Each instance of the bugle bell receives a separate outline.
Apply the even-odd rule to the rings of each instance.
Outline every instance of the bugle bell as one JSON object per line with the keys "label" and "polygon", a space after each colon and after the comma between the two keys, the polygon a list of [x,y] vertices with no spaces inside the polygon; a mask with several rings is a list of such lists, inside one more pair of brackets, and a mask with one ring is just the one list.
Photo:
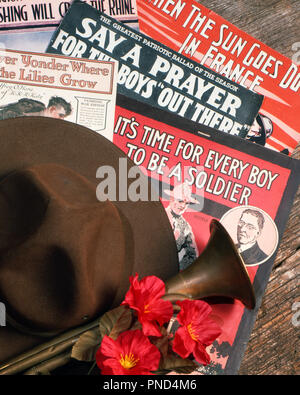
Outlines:
{"label": "bugle bell", "polygon": [[190,266],[173,277],[166,282],[166,299],[173,301],[185,298],[192,299],[200,299],[215,296],[227,297],[240,300],[249,310],[255,308],[255,297],[254,290],[244,263],[233,242],[229,234],[219,221],[212,220],[210,226],[210,237],[205,249],[199,257]]}

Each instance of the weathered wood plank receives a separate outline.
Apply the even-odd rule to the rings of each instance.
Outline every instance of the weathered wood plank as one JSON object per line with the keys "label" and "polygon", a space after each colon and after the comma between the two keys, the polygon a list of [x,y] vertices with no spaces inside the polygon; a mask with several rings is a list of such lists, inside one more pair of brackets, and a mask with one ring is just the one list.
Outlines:
{"label": "weathered wood plank", "polygon": [[[300,359],[299,355],[300,345],[300,327],[292,325],[292,318],[295,313],[291,308],[296,301],[300,302],[299,283],[300,257],[300,190],[299,188],[289,219],[273,268],[265,295],[240,368],[239,374],[287,374],[291,375],[300,374]],[[243,30],[291,59],[295,52],[295,43],[300,42],[300,5],[299,0],[241,0],[237,1],[227,0],[200,0],[199,3],[209,8]],[[293,157],[300,159],[300,145]]]}

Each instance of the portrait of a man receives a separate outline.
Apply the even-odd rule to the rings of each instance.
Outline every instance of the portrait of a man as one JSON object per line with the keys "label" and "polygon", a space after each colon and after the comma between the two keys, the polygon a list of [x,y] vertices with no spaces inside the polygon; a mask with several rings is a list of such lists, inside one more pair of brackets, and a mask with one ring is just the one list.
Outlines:
{"label": "portrait of a man", "polygon": [[261,235],[265,222],[264,215],[259,211],[254,209],[248,208],[243,211],[239,219],[237,227],[237,240],[238,242],[237,247],[240,253],[246,264],[253,265],[262,262],[269,256],[259,247],[258,240]]}

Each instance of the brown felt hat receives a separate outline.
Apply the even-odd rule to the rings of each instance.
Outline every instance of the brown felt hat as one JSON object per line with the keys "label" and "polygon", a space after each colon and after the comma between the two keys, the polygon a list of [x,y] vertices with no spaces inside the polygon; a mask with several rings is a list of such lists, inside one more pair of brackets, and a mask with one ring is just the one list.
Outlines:
{"label": "brown felt hat", "polygon": [[[96,318],[111,308],[120,304],[129,286],[129,276],[136,273],[140,276],[155,275],[165,280],[178,273],[178,261],[175,240],[165,211],[159,200],[153,202],[153,191],[147,177],[139,173],[139,185],[148,191],[149,200],[135,202],[119,198],[119,186],[125,181],[129,187],[137,178],[124,178],[124,169],[119,172],[119,158],[126,162],[127,174],[134,165],[116,146],[100,135],[88,129],[69,122],[44,117],[27,117],[0,121],[0,301],[5,304],[7,315],[7,326],[0,328],[0,364],[25,351],[64,331],[76,327]],[[95,177],[99,166],[110,166],[116,171],[116,201],[100,199],[96,192],[100,180]]]}

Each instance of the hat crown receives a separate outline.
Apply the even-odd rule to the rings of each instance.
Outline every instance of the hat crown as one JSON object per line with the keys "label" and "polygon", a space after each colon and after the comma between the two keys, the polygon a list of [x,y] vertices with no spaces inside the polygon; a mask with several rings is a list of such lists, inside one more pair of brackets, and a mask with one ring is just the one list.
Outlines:
{"label": "hat crown", "polygon": [[[83,319],[92,317],[112,302],[121,278],[122,268],[125,263],[124,229],[118,211],[110,201],[102,202],[97,201],[94,188],[81,176],[62,166],[51,164],[44,164],[13,173],[0,183],[0,214],[5,210],[4,232],[0,233],[0,242],[2,253],[2,262],[0,268],[0,293],[7,302],[7,310],[14,320],[32,328],[38,328],[42,330],[60,330],[83,323]],[[96,281],[101,275],[106,277],[106,282]],[[31,213],[34,218],[28,222]]]}

